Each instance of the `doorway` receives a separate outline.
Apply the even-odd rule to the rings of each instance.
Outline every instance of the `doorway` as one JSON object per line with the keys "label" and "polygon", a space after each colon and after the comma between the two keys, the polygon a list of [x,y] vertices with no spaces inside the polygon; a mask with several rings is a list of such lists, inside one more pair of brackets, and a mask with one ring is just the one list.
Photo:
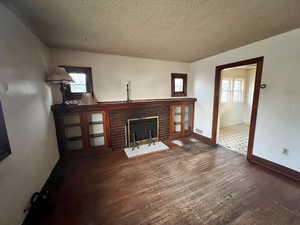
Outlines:
{"label": "doorway", "polygon": [[212,128],[212,143],[219,144],[229,149],[248,156],[246,157],[251,161],[252,155],[257,113],[261,81],[263,62],[263,57],[251,59],[219,66],[216,67],[214,106]]}

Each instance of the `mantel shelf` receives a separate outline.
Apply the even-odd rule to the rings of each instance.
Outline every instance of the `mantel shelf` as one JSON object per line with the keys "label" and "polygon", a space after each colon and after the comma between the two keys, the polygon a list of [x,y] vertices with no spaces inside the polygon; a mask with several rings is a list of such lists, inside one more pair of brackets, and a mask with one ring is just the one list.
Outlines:
{"label": "mantel shelf", "polygon": [[170,98],[168,99],[157,99],[137,100],[133,100],[129,102],[125,101],[121,101],[101,102],[96,103],[98,104],[88,105],[67,105],[57,104],[52,106],[52,111],[56,113],[56,112],[60,113],[67,112],[81,112],[86,111],[107,110],[116,110],[134,108],[145,107],[157,105],[167,105],[180,104],[189,102],[193,103],[197,100],[194,98]]}
{"label": "mantel shelf", "polygon": [[[58,138],[60,155],[68,159],[89,156],[106,151],[122,151],[126,146],[128,139],[126,135],[128,131],[125,126],[129,119],[137,118],[152,117],[154,116],[159,118],[158,129],[159,140],[163,141],[175,137],[179,137],[191,133],[193,129],[193,117],[195,98],[170,98],[168,99],[157,99],[129,101],[101,102],[91,105],[53,105],[51,109],[54,115]],[[175,113],[176,119],[180,118],[180,123],[175,123]],[[190,114],[184,114],[187,110]],[[77,151],[74,149],[82,149]]]}

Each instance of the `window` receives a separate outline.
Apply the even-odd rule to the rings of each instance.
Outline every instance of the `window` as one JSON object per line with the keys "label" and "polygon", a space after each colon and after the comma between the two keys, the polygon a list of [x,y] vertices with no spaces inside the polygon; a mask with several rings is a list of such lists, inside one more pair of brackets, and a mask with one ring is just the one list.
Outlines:
{"label": "window", "polygon": [[224,78],[222,81],[221,91],[222,89],[221,98],[221,103],[230,103],[228,102],[243,103],[244,101],[244,80],[240,78],[233,78],[227,79],[229,78]]}
{"label": "window", "polygon": [[238,102],[242,103],[244,100],[243,89],[244,91],[244,80],[240,79],[236,79],[234,80],[233,91],[233,102]]}
{"label": "window", "polygon": [[183,79],[181,78],[176,78],[174,79],[175,85],[175,92],[183,92]]}
{"label": "window", "polygon": [[222,103],[226,103],[230,101],[231,91],[231,81],[229,80],[222,80],[222,88],[221,101]]}
{"label": "window", "polygon": [[85,67],[64,66],[63,66],[61,67],[64,67],[69,74],[73,79],[75,83],[70,83],[67,87],[66,93],[66,97],[69,99],[80,99],[83,93],[89,93],[93,94],[92,77],[92,75],[91,68]]}
{"label": "window", "polygon": [[187,74],[183,74],[173,73],[171,75],[171,95],[172,97],[187,96]]}
{"label": "window", "polygon": [[70,89],[71,93],[85,93],[87,92],[86,83],[86,74],[84,73],[69,73],[69,74],[73,79],[74,81],[75,82],[70,84]]}

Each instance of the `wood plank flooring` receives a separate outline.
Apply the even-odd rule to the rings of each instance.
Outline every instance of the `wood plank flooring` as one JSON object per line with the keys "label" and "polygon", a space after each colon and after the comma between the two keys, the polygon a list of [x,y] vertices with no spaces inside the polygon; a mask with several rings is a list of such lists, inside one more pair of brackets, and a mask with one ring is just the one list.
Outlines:
{"label": "wood plank flooring", "polygon": [[188,138],[183,138],[184,147],[174,147],[167,151],[140,157],[128,160],[122,152],[109,153],[99,157],[76,160],[68,164],[64,172],[66,177],[63,185],[56,194],[57,205],[54,214],[45,218],[41,224],[46,225],[159,225],[163,224],[182,225],[294,225],[300,225],[300,185],[294,181],[247,162],[244,156],[219,147],[213,147],[200,142],[196,143],[190,142]]}

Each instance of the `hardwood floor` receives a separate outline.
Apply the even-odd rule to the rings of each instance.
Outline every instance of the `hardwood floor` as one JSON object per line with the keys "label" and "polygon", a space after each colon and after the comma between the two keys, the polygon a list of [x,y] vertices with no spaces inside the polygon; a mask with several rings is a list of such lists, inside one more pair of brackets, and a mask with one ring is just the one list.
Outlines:
{"label": "hardwood floor", "polygon": [[158,225],[162,224],[185,225],[195,224],[206,225],[300,225],[300,185],[294,181],[247,162],[244,156],[225,149],[221,147],[213,147],[200,142],[196,143],[189,142],[189,138],[185,138],[183,147],[173,147],[171,150],[128,160],[122,152],[111,153],[95,158],[88,158],[71,162],[66,166],[64,183],[56,194],[57,205],[54,214],[43,219],[43,225],[101,225],[105,224],[124,225]]}

